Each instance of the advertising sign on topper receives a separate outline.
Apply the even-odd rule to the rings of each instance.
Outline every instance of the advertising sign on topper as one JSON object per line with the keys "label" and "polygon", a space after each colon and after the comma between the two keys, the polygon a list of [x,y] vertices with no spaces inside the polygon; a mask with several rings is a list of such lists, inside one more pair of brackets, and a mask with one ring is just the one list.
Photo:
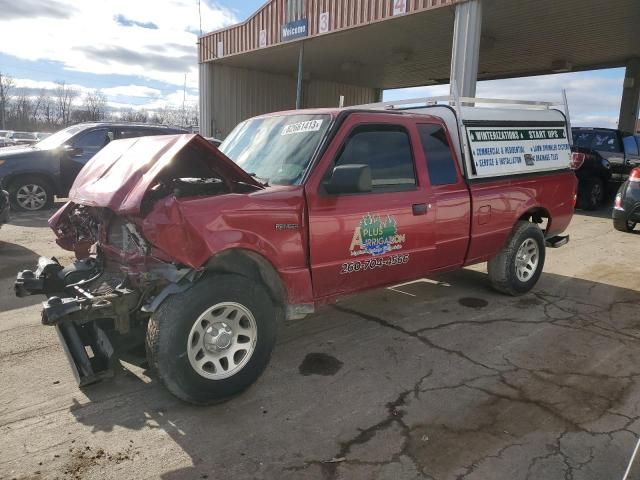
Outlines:
{"label": "advertising sign on topper", "polygon": [[469,141],[469,147],[475,169],[474,175],[478,177],[497,176],[522,173],[526,171],[539,171],[569,168],[571,153],[565,126],[558,126],[542,127],[533,125],[529,126],[517,126],[511,127],[486,125],[488,126],[466,127]]}

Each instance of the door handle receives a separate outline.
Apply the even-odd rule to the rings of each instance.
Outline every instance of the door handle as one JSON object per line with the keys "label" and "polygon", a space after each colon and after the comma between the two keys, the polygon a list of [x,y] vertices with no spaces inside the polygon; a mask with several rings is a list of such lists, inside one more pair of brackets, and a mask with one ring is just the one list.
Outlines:
{"label": "door handle", "polygon": [[415,216],[427,214],[430,208],[431,208],[431,204],[424,203],[421,203],[417,204],[413,204],[412,207],[412,212]]}

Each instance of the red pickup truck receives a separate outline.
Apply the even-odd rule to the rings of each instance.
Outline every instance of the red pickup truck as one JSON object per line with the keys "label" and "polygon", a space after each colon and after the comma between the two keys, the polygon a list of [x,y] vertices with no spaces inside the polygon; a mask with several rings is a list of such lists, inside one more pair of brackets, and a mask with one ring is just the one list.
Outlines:
{"label": "red pickup truck", "polygon": [[270,360],[279,320],[300,318],[338,297],[488,261],[489,280],[496,289],[510,295],[524,294],[533,287],[542,273],[546,246],[560,246],[569,240],[561,235],[572,218],[576,196],[576,177],[569,168],[570,154],[565,117],[558,110],[507,110],[436,106],[404,111],[365,108],[306,110],[270,114],[242,122],[217,149],[198,135],[157,136],[111,142],[84,167],[70,192],[70,201],[49,220],[60,246],[76,252],[77,262],[65,268],[54,259],[40,258],[37,270],[19,272],[15,286],[17,295],[44,294],[42,323],[55,326],[80,386],[104,377],[114,356],[114,340],[145,332],[148,358],[166,387],[182,400],[202,404],[225,400],[244,390],[256,380]]}

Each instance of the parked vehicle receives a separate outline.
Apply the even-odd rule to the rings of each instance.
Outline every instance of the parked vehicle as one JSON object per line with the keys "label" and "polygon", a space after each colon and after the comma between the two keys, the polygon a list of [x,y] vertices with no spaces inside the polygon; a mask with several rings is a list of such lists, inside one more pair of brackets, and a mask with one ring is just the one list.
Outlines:
{"label": "parked vehicle", "polygon": [[182,129],[156,125],[117,123],[83,123],[66,128],[31,146],[0,151],[0,185],[9,192],[12,205],[16,210],[38,211],[52,206],[55,195],[66,196],[77,175],[85,164],[99,151],[112,140],[152,135],[160,135],[184,133]]}
{"label": "parked vehicle", "polygon": [[0,228],[4,224],[8,222],[9,218],[10,210],[9,197],[8,192],[4,191],[5,190],[0,190]]}
{"label": "parked vehicle", "polygon": [[48,132],[36,132],[36,137],[37,135],[38,140],[42,140],[52,135],[52,133]]}
{"label": "parked vehicle", "polygon": [[13,132],[7,136],[7,139],[11,141],[13,145],[31,145],[36,143],[39,141],[35,133],[29,132]]}
{"label": "parked vehicle", "polygon": [[576,167],[576,174],[579,180],[577,207],[583,209],[592,211],[601,205],[608,189],[611,185],[615,188],[627,178],[631,169],[640,165],[640,135],[627,134],[615,129],[597,128],[574,128],[572,129],[573,137],[573,151],[581,155]]}
{"label": "parked vehicle", "polygon": [[42,322],[56,327],[80,385],[97,381],[107,370],[113,351],[111,340],[145,330],[148,358],[164,385],[180,399],[199,404],[223,401],[248,388],[264,370],[275,344],[277,325],[281,319],[298,319],[343,296],[487,261],[489,280],[495,289],[509,295],[521,295],[533,288],[542,273],[546,246],[557,247],[568,243],[568,236],[560,236],[571,220],[575,205],[576,177],[569,168],[570,152],[564,115],[555,110],[463,108],[457,114],[448,106],[428,106],[420,110],[386,111],[377,106],[346,109],[301,110],[260,116],[239,124],[218,149],[197,134],[114,141],[86,165],[70,191],[70,201],[49,220],[60,247],[77,252],[78,262],[65,268],[54,259],[40,258],[37,270],[19,272],[15,285],[17,296],[46,293]]}
{"label": "parked vehicle", "polygon": [[5,147],[14,145],[12,141],[8,139],[8,136],[14,132],[10,130],[0,130],[0,147]]}
{"label": "parked vehicle", "polygon": [[221,145],[222,141],[222,140],[212,137],[205,137],[206,140],[211,144],[216,147],[218,147]]}
{"label": "parked vehicle", "polygon": [[620,187],[616,195],[614,207],[612,215],[614,228],[619,231],[628,232],[633,231],[640,219],[640,168],[634,168],[630,173],[629,177]]}

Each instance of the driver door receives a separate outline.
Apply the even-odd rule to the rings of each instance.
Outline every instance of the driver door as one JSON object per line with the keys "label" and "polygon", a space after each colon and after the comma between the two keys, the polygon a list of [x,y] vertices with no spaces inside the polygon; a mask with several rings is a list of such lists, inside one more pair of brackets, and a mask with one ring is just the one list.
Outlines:
{"label": "driver door", "polygon": [[[432,267],[435,250],[435,239],[432,228],[435,217],[430,211],[433,199],[425,180],[425,162],[416,162],[414,145],[419,145],[414,123],[399,116],[372,114],[351,114],[345,121],[321,160],[305,188],[308,208],[310,257],[314,294],[315,298],[324,298],[418,278]],[[349,164],[370,166],[373,186],[371,191],[361,193],[329,194],[322,185],[332,174],[334,167]]]}

